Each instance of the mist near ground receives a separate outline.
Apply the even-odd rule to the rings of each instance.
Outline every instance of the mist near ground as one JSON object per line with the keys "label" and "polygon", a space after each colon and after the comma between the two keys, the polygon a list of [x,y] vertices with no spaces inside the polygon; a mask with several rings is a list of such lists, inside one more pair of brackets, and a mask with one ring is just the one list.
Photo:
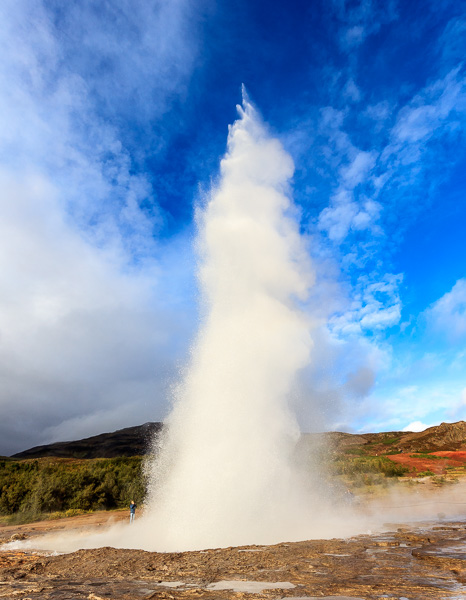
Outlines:
{"label": "mist near ground", "polygon": [[[348,538],[357,535],[378,534],[387,531],[394,531],[400,527],[409,527],[424,522],[436,522],[440,525],[448,520],[462,520],[466,518],[465,502],[466,482],[460,482],[435,490],[429,489],[421,483],[411,485],[397,484],[385,495],[370,499],[366,498],[361,502],[356,497],[351,504],[336,496],[325,505],[316,507],[316,513],[312,523],[308,523],[295,521],[295,528],[284,537],[276,537],[273,532],[260,538],[249,536],[238,536],[238,543],[233,545],[267,545],[285,542],[294,542],[311,539]],[[157,530],[149,529],[150,521],[140,510],[133,524],[129,524],[129,512],[127,522],[112,522],[112,516],[105,528],[89,528],[65,532],[48,534],[21,541],[10,542],[1,547],[5,550],[26,550],[30,549],[55,553],[67,553],[79,550],[109,546],[117,548],[136,549],[158,552],[201,550],[219,547],[228,547],[229,545],[192,544],[182,547],[176,544],[171,544],[158,535]]]}

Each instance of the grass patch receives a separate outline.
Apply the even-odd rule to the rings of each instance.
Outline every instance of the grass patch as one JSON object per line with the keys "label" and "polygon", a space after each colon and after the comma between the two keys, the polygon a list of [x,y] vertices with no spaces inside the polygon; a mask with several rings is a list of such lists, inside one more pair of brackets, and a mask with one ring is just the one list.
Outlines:
{"label": "grass patch", "polygon": [[[56,520],[89,514],[97,511],[90,510],[70,509],[65,511],[56,511],[51,513],[47,512],[18,512],[11,515],[0,517],[0,524],[5,525],[19,525],[41,521]],[[118,511],[122,509],[114,509]]]}
{"label": "grass patch", "polygon": [[353,455],[364,456],[367,454],[365,450],[361,448],[346,448],[348,449],[344,449],[343,453],[349,455]]}
{"label": "grass patch", "polygon": [[64,518],[68,518],[92,513],[94,511],[79,509],[69,509],[65,511],[57,511],[48,515],[46,519],[52,520]]}
{"label": "grass patch", "polygon": [[444,457],[433,455],[426,453],[419,453],[410,455],[409,454],[410,458],[417,458],[431,460],[445,460],[445,457]]}
{"label": "grass patch", "polygon": [[338,457],[330,464],[330,471],[334,474],[339,475],[343,475],[349,479],[354,478],[358,475],[380,474],[386,477],[399,477],[404,475],[410,470],[406,467],[395,463],[383,456],[378,457],[370,456],[352,457],[348,456],[346,457]]}
{"label": "grass patch", "polygon": [[382,444],[387,445],[391,445],[400,441],[400,438],[398,437],[394,437],[396,438],[390,438],[382,440]]}

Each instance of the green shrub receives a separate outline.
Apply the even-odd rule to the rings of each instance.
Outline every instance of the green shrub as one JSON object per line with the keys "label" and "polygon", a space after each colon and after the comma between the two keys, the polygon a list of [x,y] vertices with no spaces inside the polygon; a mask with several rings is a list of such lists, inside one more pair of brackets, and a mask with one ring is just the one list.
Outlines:
{"label": "green shrub", "polygon": [[132,498],[139,504],[144,500],[145,490],[145,478],[143,474],[141,457],[88,460],[56,460],[44,459],[32,461],[0,461],[0,515],[22,515],[29,520],[45,513],[66,513],[66,511],[82,511],[121,508],[126,507]]}

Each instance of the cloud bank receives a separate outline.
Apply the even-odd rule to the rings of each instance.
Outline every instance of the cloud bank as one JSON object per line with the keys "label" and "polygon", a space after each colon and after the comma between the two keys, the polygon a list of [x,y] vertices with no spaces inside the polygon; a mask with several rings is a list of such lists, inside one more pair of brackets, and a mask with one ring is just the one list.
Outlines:
{"label": "cloud bank", "polygon": [[[0,300],[0,403],[2,414],[0,453],[11,453],[40,443],[80,437],[163,417],[163,400],[190,335],[192,310],[184,304],[180,291],[190,292],[192,278],[188,236],[182,234],[168,242],[156,238],[164,220],[147,173],[138,170],[139,156],[132,150],[134,123],[140,121],[146,125],[166,114],[174,95],[182,96],[191,72],[195,53],[191,35],[182,35],[189,12],[183,2],[158,3],[155,7],[143,2],[119,2],[118,6],[103,5],[96,11],[87,2],[58,12],[39,1],[29,3],[20,1],[1,4],[0,131],[0,277],[2,293]],[[152,149],[152,132],[139,142]],[[173,288],[167,287],[169,273],[173,275]],[[131,128],[128,122],[127,111],[131,111]]]}

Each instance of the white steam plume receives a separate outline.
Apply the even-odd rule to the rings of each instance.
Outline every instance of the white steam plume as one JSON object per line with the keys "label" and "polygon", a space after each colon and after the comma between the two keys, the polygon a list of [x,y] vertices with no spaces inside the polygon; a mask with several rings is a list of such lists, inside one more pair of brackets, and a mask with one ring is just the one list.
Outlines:
{"label": "white steam plume", "polygon": [[270,137],[247,98],[239,109],[240,118],[230,127],[227,153],[221,163],[221,177],[207,204],[198,214],[199,281],[204,314],[187,373],[177,391],[174,408],[168,420],[168,432],[158,460],[152,470],[153,488],[150,495],[149,508],[157,522],[157,536],[171,548],[182,549],[276,541],[293,537],[291,521],[295,522],[301,501],[298,479],[289,462],[300,431],[288,405],[296,373],[308,363],[312,343],[308,320],[298,308],[299,300],[305,298],[313,278],[288,193],[288,180],[293,175],[294,163],[277,140]]}

